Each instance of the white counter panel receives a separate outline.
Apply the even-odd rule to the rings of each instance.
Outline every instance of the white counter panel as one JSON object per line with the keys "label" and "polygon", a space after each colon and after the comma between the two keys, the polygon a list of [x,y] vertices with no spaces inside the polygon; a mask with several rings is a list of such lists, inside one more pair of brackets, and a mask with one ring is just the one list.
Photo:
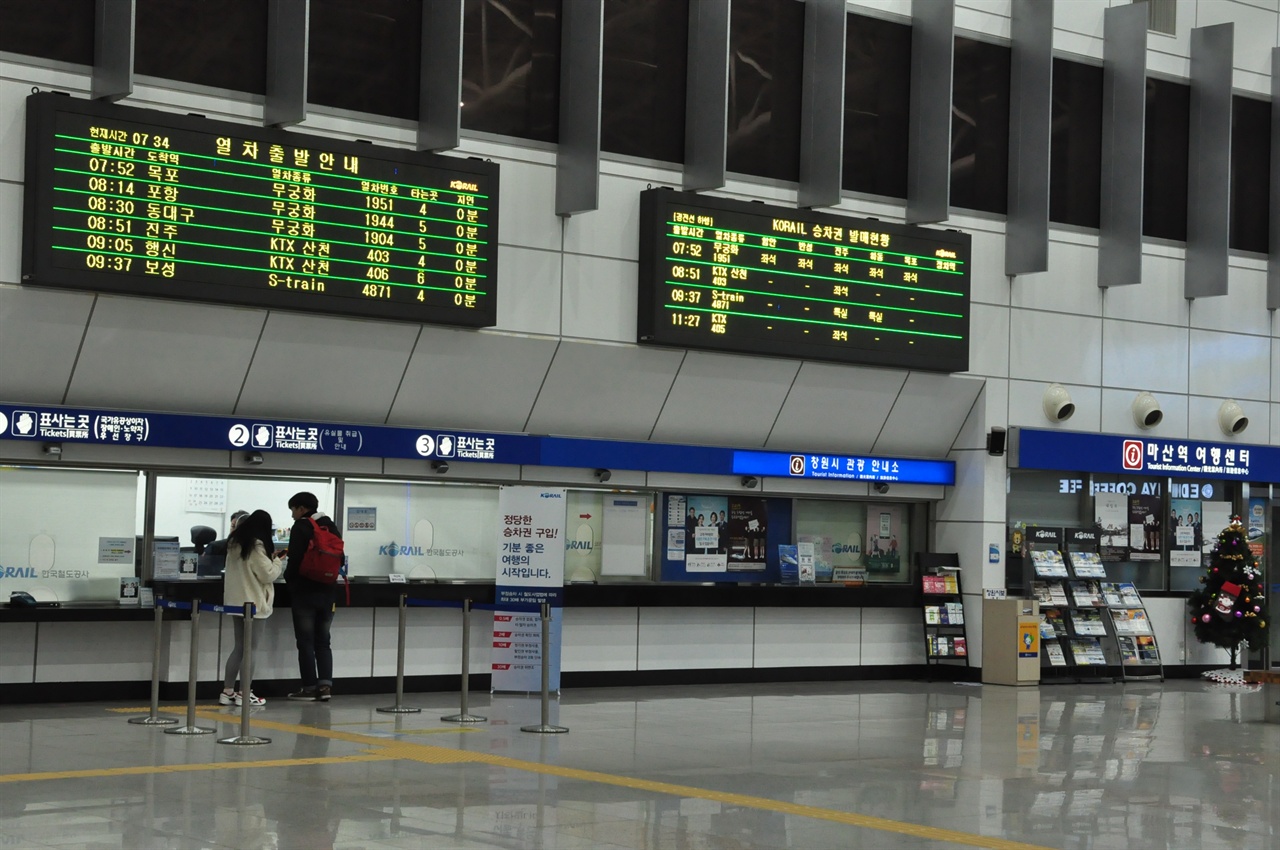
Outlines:
{"label": "white counter panel", "polygon": [[35,682],[76,682],[151,681],[154,625],[146,622],[81,622],[53,623],[45,622],[41,624],[36,657]]}
{"label": "white counter panel", "polygon": [[890,609],[868,608],[863,610],[861,637],[862,654],[860,663],[864,666],[872,666],[906,664],[922,664],[926,662],[924,646],[923,613],[915,609]]}
{"label": "white counter panel", "polygon": [[717,608],[681,607],[677,608],[645,608],[640,610],[638,670],[749,668],[753,666],[753,608]]}
{"label": "white counter panel", "polygon": [[636,671],[639,646],[639,609],[630,607],[617,608],[565,608],[563,614],[561,668],[562,672],[583,671]]}
{"label": "white counter panel", "polygon": [[29,683],[34,682],[36,634],[36,623],[8,623],[0,626],[0,684],[17,683]]}
{"label": "white counter panel", "polygon": [[861,663],[861,636],[862,608],[756,608],[754,667],[856,666]]}

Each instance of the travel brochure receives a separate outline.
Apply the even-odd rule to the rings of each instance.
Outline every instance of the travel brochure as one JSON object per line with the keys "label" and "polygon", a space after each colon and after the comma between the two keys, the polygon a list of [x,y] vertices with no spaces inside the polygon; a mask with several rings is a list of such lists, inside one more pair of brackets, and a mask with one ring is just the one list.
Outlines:
{"label": "travel brochure", "polygon": [[1069,604],[1062,582],[1056,581],[1032,581],[1034,595],[1041,606],[1052,605],[1060,605],[1064,606]]}
{"label": "travel brochure", "polygon": [[1075,576],[1079,578],[1106,578],[1105,566],[1097,552],[1079,552],[1071,551],[1069,555]]}
{"label": "travel brochure", "polygon": [[1046,654],[1052,666],[1067,666],[1065,654],[1061,646],[1056,643],[1045,643]]}
{"label": "travel brochure", "polygon": [[1031,550],[1031,555],[1036,575],[1040,577],[1060,577],[1065,578],[1069,575],[1061,552],[1056,550]]}
{"label": "travel brochure", "polygon": [[967,657],[967,642],[965,637],[955,637],[936,635],[930,635],[928,639],[928,649],[930,657]]}
{"label": "travel brochure", "polygon": [[1077,666],[1106,666],[1106,660],[1100,642],[1095,638],[1074,638],[1070,642],[1073,657]]}
{"label": "travel brochure", "polygon": [[1118,638],[1118,643],[1121,655],[1121,663],[1126,666],[1138,665],[1149,666],[1161,664],[1154,637],[1147,635],[1130,636],[1121,634]]}
{"label": "travel brochure", "polygon": [[923,593],[928,594],[958,594],[958,580],[954,572],[947,572],[940,575],[926,575],[922,577]]}
{"label": "travel brochure", "polygon": [[1117,635],[1148,635],[1152,633],[1145,609],[1140,608],[1113,608],[1110,612]]}
{"label": "travel brochure", "polygon": [[1097,607],[1105,607],[1106,604],[1098,582],[1086,580],[1072,580],[1069,584],[1074,605],[1078,607],[1092,606]]}
{"label": "travel brochure", "polygon": [[963,607],[961,603],[948,603],[940,605],[925,605],[925,620],[927,624],[938,625],[964,625]]}
{"label": "travel brochure", "polygon": [[1101,615],[1097,610],[1073,609],[1071,613],[1071,622],[1073,630],[1076,635],[1105,635],[1106,631]]}
{"label": "travel brochure", "polygon": [[1067,629],[1062,610],[1055,608],[1041,609],[1040,634],[1042,638],[1067,637]]}

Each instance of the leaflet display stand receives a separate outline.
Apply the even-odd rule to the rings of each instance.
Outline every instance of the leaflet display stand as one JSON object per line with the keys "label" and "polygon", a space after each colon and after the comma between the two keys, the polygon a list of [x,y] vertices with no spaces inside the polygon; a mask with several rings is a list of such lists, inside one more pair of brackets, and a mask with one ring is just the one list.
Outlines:
{"label": "leaflet display stand", "polygon": [[920,571],[923,596],[923,615],[926,663],[931,666],[969,666],[967,639],[958,558],[958,554],[918,553],[915,561]]}
{"label": "leaflet display stand", "polygon": [[1131,582],[1101,582],[1101,588],[1112,631],[1116,641],[1122,679],[1164,679],[1162,662],[1152,627],[1140,595]]}
{"label": "leaflet display stand", "polygon": [[1118,655],[1106,611],[1107,607],[1092,562],[1085,568],[1083,576],[1074,572],[1073,566],[1077,553],[1068,553],[1068,558],[1059,550],[1042,549],[1029,552],[1036,577],[1032,582],[1034,596],[1041,606],[1042,681],[1110,681],[1110,668]]}

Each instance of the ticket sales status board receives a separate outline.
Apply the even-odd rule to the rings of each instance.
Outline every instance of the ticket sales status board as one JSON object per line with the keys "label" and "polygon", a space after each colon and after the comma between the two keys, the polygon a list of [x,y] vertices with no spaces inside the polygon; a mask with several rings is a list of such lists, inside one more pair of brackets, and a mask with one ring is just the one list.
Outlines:
{"label": "ticket sales status board", "polygon": [[28,97],[23,281],[32,284],[288,309],[327,314],[482,327],[496,323],[497,164],[433,155],[39,93]]}
{"label": "ticket sales status board", "polygon": [[796,357],[944,372],[968,370],[970,306],[970,238],[967,234],[769,206],[664,189],[649,189],[641,194],[639,342],[661,345]]}

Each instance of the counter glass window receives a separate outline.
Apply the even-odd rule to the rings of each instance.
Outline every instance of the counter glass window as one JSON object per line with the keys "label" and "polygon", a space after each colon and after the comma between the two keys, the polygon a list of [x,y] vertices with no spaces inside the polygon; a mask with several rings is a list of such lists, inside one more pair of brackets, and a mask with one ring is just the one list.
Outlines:
{"label": "counter glass window", "polygon": [[816,581],[840,582],[860,579],[865,570],[865,581],[872,583],[904,583],[910,580],[909,570],[914,551],[919,548],[912,539],[914,529],[924,525],[913,521],[918,506],[906,503],[891,503],[815,500],[797,500],[795,504],[795,542],[814,542]]}
{"label": "counter glass window", "polygon": [[135,530],[139,515],[140,475],[135,471],[116,471],[0,466],[0,604],[6,604],[14,591],[30,594],[36,601],[67,603],[117,601],[123,578],[135,577]]}

